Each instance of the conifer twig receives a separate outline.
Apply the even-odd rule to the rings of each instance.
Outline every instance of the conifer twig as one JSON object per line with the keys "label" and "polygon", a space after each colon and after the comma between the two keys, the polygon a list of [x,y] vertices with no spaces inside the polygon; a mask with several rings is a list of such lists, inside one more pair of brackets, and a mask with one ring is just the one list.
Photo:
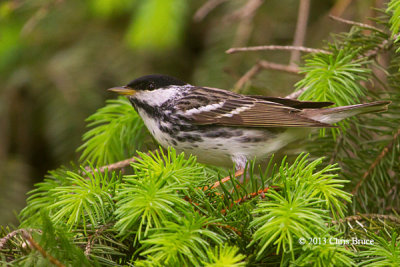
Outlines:
{"label": "conifer twig", "polygon": [[[137,158],[137,156],[136,156],[120,161],[107,165],[97,168],[93,171],[104,173],[106,169],[109,171],[118,170],[116,169],[121,169],[130,165],[130,163],[135,162]],[[89,167],[84,168],[88,171],[92,170]]]}
{"label": "conifer twig", "polygon": [[100,227],[100,228],[96,230],[94,234],[89,237],[87,244],[86,244],[84,253],[86,257],[89,257],[90,254],[94,243],[94,239],[97,237],[105,230],[110,226],[111,226],[111,224],[107,224]]}
{"label": "conifer twig", "polygon": [[[104,173],[105,171],[106,170],[111,171],[115,170],[122,169],[128,166],[132,163],[136,161],[140,157],[136,155],[130,158],[120,161],[94,169],[94,172],[99,172]],[[90,167],[88,166],[84,168],[86,169],[85,170],[89,172],[92,172]],[[148,154],[155,152],[153,151],[150,152],[145,154],[150,155]]]}
{"label": "conifer twig", "polygon": [[357,22],[341,18],[333,15],[329,15],[330,18],[339,22],[355,26],[359,26],[359,27],[368,29],[380,32],[381,33],[385,34],[387,33],[378,28],[371,25],[359,22]]}
{"label": "conifer twig", "polygon": [[[231,204],[230,208],[233,207],[234,204],[240,204],[259,195],[262,197],[260,198],[265,198],[265,193],[267,193],[271,188],[276,189],[279,187],[275,186],[271,186],[263,189],[261,189],[256,192],[251,193],[248,195],[238,199],[234,201],[235,202]],[[220,211],[222,212],[220,213],[226,213],[226,209],[224,209]]]}
{"label": "conifer twig", "polygon": [[65,265],[63,264],[57,259],[52,256],[41,247],[32,237],[25,229],[21,229],[21,234],[26,241],[27,241],[29,246],[33,249],[37,250],[43,257],[47,259],[52,263],[58,267],[65,267]]}
{"label": "conifer twig", "polygon": [[372,172],[385,156],[393,147],[396,141],[400,134],[400,129],[398,129],[398,130],[394,135],[391,141],[382,151],[370,166],[368,169],[363,175],[361,179],[356,185],[354,189],[352,190],[352,194],[355,195],[358,193],[360,187],[370,175]]}
{"label": "conifer twig", "polygon": [[241,47],[237,47],[231,48],[225,51],[225,53],[230,54],[241,52],[259,51],[274,50],[293,51],[297,51],[309,53],[315,53],[332,54],[332,52],[326,50],[320,49],[312,48],[301,46],[291,46],[271,45],[266,45],[264,46],[259,46]]}
{"label": "conifer twig", "polygon": [[[0,250],[3,249],[4,245],[11,239],[18,234],[20,234],[24,231],[26,232],[30,232],[34,230],[35,229],[18,229],[11,232],[4,237],[0,239]],[[41,232],[41,230],[38,230],[38,232]]]}
{"label": "conifer twig", "polygon": [[[295,33],[293,44],[293,46],[302,46],[304,43],[307,27],[309,12],[310,0],[300,0],[299,5],[298,14]],[[297,64],[294,62],[299,62],[300,60],[300,51],[294,49],[291,53],[289,64],[292,66]]]}

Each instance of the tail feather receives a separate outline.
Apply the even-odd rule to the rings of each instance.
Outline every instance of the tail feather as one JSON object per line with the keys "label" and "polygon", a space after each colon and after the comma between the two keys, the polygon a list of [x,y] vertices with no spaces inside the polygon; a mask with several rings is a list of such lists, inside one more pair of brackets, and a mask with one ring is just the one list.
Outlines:
{"label": "tail feather", "polygon": [[338,122],[349,117],[365,113],[382,112],[387,110],[389,105],[392,101],[377,101],[375,102],[346,106],[337,107],[324,109],[314,110],[304,110],[306,116],[317,121],[330,124]]}

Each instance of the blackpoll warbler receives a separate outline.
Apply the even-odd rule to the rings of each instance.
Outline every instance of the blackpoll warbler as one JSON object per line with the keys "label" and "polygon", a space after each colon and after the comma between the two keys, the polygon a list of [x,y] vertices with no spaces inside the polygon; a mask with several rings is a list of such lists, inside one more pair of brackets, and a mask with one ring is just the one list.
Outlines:
{"label": "blackpoll warbler", "polygon": [[223,166],[231,166],[234,162],[237,169],[243,169],[247,161],[256,158],[261,159],[266,157],[292,142],[307,136],[311,128],[336,127],[331,124],[352,116],[363,113],[386,111],[390,101],[379,101],[370,103],[330,108],[323,108],[334,104],[330,102],[314,102],[274,97],[243,95],[215,88],[194,86],[169,76],[163,75],[147,75],[134,80],[125,86],[110,88],[109,90],[127,96],[132,104],[139,114],[150,132],[159,143],[164,147],[172,146],[179,152],[196,155],[199,162]]}

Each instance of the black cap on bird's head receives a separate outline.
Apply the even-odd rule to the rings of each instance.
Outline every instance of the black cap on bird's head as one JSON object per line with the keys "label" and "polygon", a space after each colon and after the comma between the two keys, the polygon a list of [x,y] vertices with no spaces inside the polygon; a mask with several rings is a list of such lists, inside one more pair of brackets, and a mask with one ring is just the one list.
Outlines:
{"label": "black cap on bird's head", "polygon": [[139,91],[143,91],[145,90],[150,91],[169,86],[176,85],[180,86],[181,85],[186,85],[187,83],[180,80],[176,78],[170,76],[158,74],[154,74],[150,75],[146,75],[131,81],[126,86],[110,88],[108,90],[124,95],[132,95]]}

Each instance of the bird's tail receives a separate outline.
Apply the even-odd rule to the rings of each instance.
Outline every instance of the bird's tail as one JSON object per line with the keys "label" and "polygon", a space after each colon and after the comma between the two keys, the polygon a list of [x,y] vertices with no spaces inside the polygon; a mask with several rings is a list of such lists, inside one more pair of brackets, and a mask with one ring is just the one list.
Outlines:
{"label": "bird's tail", "polygon": [[338,107],[324,109],[320,109],[308,110],[306,116],[317,121],[329,124],[335,123],[347,118],[357,115],[365,113],[382,112],[387,110],[389,105],[392,101],[376,101],[376,102]]}

